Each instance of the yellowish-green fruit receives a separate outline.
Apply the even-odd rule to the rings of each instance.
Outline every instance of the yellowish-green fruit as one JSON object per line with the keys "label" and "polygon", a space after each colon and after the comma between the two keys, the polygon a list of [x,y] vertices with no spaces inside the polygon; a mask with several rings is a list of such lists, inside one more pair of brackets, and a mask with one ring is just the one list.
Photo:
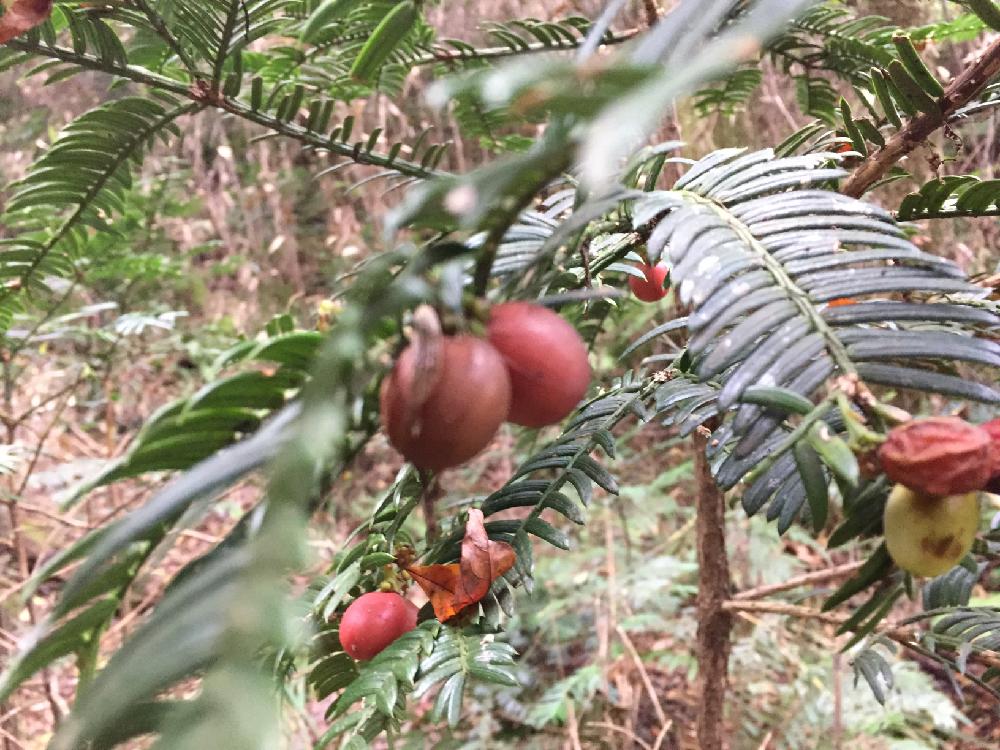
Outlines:
{"label": "yellowish-green fruit", "polygon": [[971,549],[979,524],[979,498],[976,492],[944,497],[921,495],[898,483],[889,496],[884,515],[884,535],[889,554],[900,568],[918,576],[933,577],[946,572],[956,565]]}

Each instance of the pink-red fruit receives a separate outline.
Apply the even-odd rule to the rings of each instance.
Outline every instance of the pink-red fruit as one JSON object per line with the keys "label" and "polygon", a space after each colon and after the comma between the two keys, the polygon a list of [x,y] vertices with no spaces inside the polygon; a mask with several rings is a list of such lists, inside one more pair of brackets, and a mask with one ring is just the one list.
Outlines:
{"label": "pink-red fruit", "polygon": [[669,273],[668,267],[662,263],[652,266],[645,264],[639,264],[635,267],[644,274],[644,280],[630,274],[628,280],[631,291],[639,300],[646,302],[654,302],[664,298],[668,293],[665,286]]}
{"label": "pink-red fruit", "polygon": [[18,36],[43,23],[49,16],[52,10],[53,0],[0,0],[0,43],[4,43]]}
{"label": "pink-red fruit", "polygon": [[983,489],[991,478],[993,466],[993,449],[990,434],[982,428],[955,417],[934,417],[914,420],[893,429],[877,453],[883,470],[890,479],[922,494],[944,496],[974,491]]}
{"label": "pink-red fruit", "polygon": [[508,421],[528,427],[539,427],[559,422],[574,410],[586,393],[591,379],[587,348],[577,331],[563,318],[548,308],[525,302],[511,302],[493,306],[488,324],[488,340],[501,354],[510,374],[512,398]]}
{"label": "pink-red fruit", "polygon": [[987,492],[996,494],[1000,493],[1000,418],[998,418],[980,425],[991,437],[992,463],[992,474],[990,479],[985,488]]}
{"label": "pink-red fruit", "polygon": [[363,595],[350,604],[344,613],[339,628],[340,642],[346,653],[356,660],[369,660],[379,653],[404,634],[414,629],[417,623],[418,608],[414,604],[397,593],[391,592],[371,592]]}
{"label": "pink-red fruit", "polygon": [[381,420],[392,445],[418,468],[438,471],[464,463],[486,447],[508,414],[511,402],[511,384],[503,358],[488,342],[468,335],[441,338],[437,355],[441,359],[433,369],[432,382],[417,382],[428,375],[418,371],[418,351],[414,345],[408,346],[400,355],[393,370],[383,381],[380,394]]}

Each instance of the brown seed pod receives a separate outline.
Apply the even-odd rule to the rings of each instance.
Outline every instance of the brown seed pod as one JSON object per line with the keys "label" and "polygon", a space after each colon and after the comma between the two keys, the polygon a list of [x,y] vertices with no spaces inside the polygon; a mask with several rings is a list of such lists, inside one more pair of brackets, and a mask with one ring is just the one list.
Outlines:
{"label": "brown seed pod", "polygon": [[425,357],[428,351],[418,340],[403,350],[392,372],[382,382],[380,397],[382,423],[393,446],[418,468],[438,471],[464,463],[486,447],[509,412],[511,397],[510,381],[502,356],[487,342],[469,335],[439,338],[435,343],[433,357]]}
{"label": "brown seed pod", "polygon": [[993,450],[989,432],[956,417],[933,417],[914,420],[892,430],[879,450],[879,460],[884,471],[890,479],[920,493],[931,495],[950,495],[984,489],[992,474]]}

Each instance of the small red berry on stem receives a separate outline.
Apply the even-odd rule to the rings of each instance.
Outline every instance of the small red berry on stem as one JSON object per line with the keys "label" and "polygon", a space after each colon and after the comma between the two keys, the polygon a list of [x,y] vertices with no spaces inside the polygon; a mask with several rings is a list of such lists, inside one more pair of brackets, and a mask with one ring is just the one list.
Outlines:
{"label": "small red berry on stem", "polygon": [[628,280],[631,291],[639,300],[646,302],[654,302],[664,298],[667,294],[669,270],[665,264],[660,263],[654,266],[646,264],[639,264],[635,267],[645,275],[643,279],[630,274]]}

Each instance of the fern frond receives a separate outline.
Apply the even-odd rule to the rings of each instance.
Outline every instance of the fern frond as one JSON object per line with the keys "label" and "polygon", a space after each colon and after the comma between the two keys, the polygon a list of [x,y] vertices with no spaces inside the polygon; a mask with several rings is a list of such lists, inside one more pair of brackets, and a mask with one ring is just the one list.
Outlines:
{"label": "fern frond", "polygon": [[[531,587],[533,563],[529,537],[535,536],[558,548],[569,549],[570,541],[566,534],[542,518],[543,511],[550,510],[576,524],[584,523],[583,509],[562,490],[568,485],[572,486],[579,502],[584,508],[589,504],[595,485],[612,494],[617,494],[618,485],[614,477],[590,455],[597,447],[613,459],[615,443],[611,430],[624,419],[633,415],[646,416],[645,401],[653,386],[641,379],[628,377],[609,392],[585,405],[567,424],[562,436],[525,461],[506,485],[483,501],[481,508],[486,518],[511,508],[530,508],[528,515],[517,521],[487,521],[486,527],[489,537],[512,544],[517,554],[517,561],[507,577],[513,583]],[[445,542],[437,557],[446,560],[457,558],[457,545],[461,538],[456,537]],[[551,472],[544,478],[534,478],[540,472]]]}
{"label": "fern frond", "polygon": [[790,63],[798,63],[807,68],[833,70],[851,79],[859,72],[873,66],[886,66],[891,60],[889,33],[892,29],[887,19],[873,15],[859,17],[839,3],[825,3],[812,8],[791,21],[788,30],[768,47],[771,54]]}
{"label": "fern frond", "polygon": [[703,89],[695,93],[693,103],[696,111],[703,117],[715,113],[730,116],[742,110],[751,96],[759,88],[762,78],[762,72],[757,66],[733,71],[720,83],[713,87]]}
{"label": "fern frond", "polygon": [[[115,231],[114,217],[122,212],[124,193],[132,187],[132,170],[157,139],[176,132],[175,120],[197,109],[197,105],[189,104],[169,108],[156,102],[137,98],[123,98],[90,111],[70,123],[24,178],[12,186],[13,193],[5,208],[3,221],[19,234],[13,238],[4,240],[0,252],[0,275],[6,280],[0,295],[0,332],[8,327],[13,313],[24,309],[24,298],[50,293],[45,277],[72,278],[76,272],[74,265],[91,232]],[[53,217],[62,217],[53,229]]]}
{"label": "fern frond", "polygon": [[932,180],[921,187],[918,191],[908,194],[900,204],[898,215],[900,220],[995,216],[1000,215],[1000,179],[984,180],[972,175],[955,175]]}
{"label": "fern frond", "polygon": [[[392,50],[381,50],[386,56],[370,80],[361,81],[352,72],[352,67],[381,21],[399,4],[393,0],[373,0],[369,2],[353,4],[348,11],[324,27],[314,30],[308,41],[313,45],[303,56],[301,51],[289,48],[287,57],[278,56],[273,59],[273,64],[259,72],[263,77],[279,80],[288,78],[290,60],[297,69],[300,65],[303,80],[336,98],[346,100],[367,95],[373,87],[382,91],[398,93],[416,61],[425,57],[434,40],[434,31],[420,16],[401,38],[392,40]],[[300,34],[306,30],[303,24],[299,29]]]}

